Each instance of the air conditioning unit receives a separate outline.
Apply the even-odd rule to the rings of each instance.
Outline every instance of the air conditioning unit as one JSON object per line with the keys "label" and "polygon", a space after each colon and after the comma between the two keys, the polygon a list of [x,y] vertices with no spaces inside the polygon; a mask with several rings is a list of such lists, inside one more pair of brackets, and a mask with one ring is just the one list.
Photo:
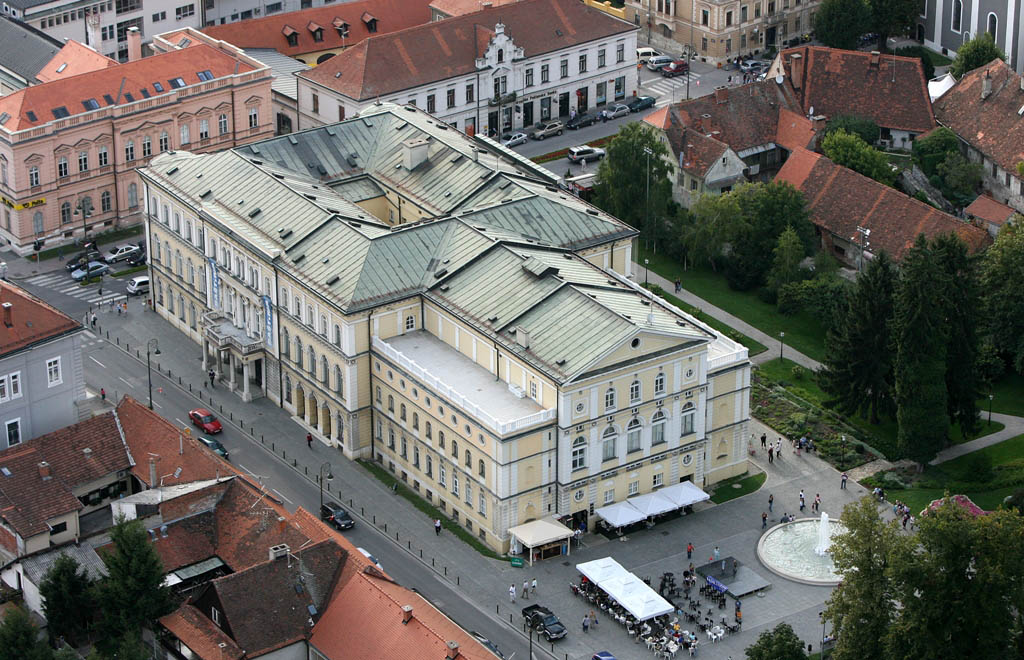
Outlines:
{"label": "air conditioning unit", "polygon": [[508,387],[509,391],[515,396],[520,399],[525,398],[526,394],[522,387],[509,383]]}

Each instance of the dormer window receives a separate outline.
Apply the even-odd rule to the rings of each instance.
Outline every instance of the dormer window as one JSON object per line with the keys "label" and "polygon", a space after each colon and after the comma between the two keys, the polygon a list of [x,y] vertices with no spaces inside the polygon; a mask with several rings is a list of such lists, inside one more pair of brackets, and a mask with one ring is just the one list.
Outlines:
{"label": "dormer window", "polygon": [[298,33],[295,29],[288,25],[286,25],[282,28],[282,32],[286,38],[289,46],[293,47],[298,46]]}
{"label": "dormer window", "polygon": [[310,22],[307,27],[307,28],[313,36],[314,42],[323,42],[323,28],[314,22]]}
{"label": "dormer window", "polygon": [[343,38],[347,38],[349,35],[349,24],[336,18],[334,22],[334,26],[338,33],[339,37]]}
{"label": "dormer window", "polygon": [[497,54],[497,62],[500,63],[504,62],[504,54],[503,49],[498,49]]}
{"label": "dormer window", "polygon": [[368,12],[364,12],[361,17],[361,19],[366,26],[368,33],[375,33],[377,30],[377,19]]}

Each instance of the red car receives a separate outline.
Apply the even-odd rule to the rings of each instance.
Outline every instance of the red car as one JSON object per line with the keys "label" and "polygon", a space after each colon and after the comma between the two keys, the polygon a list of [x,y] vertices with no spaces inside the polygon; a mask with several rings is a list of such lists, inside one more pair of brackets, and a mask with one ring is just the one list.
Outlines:
{"label": "red car", "polygon": [[210,411],[204,408],[198,408],[190,411],[188,415],[192,424],[200,428],[206,433],[213,434],[222,432],[222,425]]}
{"label": "red car", "polygon": [[663,77],[669,77],[669,78],[687,73],[689,70],[689,65],[687,61],[683,60],[676,60],[669,65],[662,68],[661,73]]}

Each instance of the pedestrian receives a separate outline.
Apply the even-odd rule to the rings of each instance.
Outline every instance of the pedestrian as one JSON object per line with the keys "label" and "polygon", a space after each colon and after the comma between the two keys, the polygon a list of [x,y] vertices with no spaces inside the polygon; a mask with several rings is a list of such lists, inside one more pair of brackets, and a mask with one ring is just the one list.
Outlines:
{"label": "pedestrian", "polygon": [[531,584],[531,596],[535,596],[537,585],[537,579],[533,577]]}
{"label": "pedestrian", "polygon": [[816,494],[814,502],[814,508],[815,512],[819,512],[820,511],[821,499],[820,494]]}
{"label": "pedestrian", "polygon": [[782,441],[780,437],[777,441],[776,446],[776,457],[780,459],[781,461],[782,449]]}
{"label": "pedestrian", "polygon": [[590,610],[589,615],[590,621],[590,625],[595,628],[598,626],[598,619],[596,614],[594,610]]}
{"label": "pedestrian", "polygon": [[124,310],[125,315],[127,315],[128,307],[127,300],[125,300],[122,304],[123,312]]}
{"label": "pedestrian", "polygon": [[59,261],[63,261],[64,257],[63,248],[63,246],[62,246],[58,248],[58,255]]}
{"label": "pedestrian", "polygon": [[[113,312],[114,308],[115,301],[114,300],[110,300],[110,311]],[[100,289],[100,294],[102,294],[102,289]]]}
{"label": "pedestrian", "polygon": [[586,158],[582,158],[584,159],[581,159],[581,167],[582,171],[586,171],[587,169],[587,163]]}
{"label": "pedestrian", "polygon": [[101,387],[101,398],[104,402],[106,399],[106,394],[105,389]]}
{"label": "pedestrian", "polygon": [[773,508],[774,497],[773,494],[770,494],[768,500],[768,507],[769,512],[772,512]]}
{"label": "pedestrian", "polygon": [[841,489],[845,490],[847,486],[848,474],[844,471],[841,476]]}
{"label": "pedestrian", "polygon": [[116,307],[118,315],[120,316],[122,312],[122,308],[120,304],[119,303]]}
{"label": "pedestrian", "polygon": [[95,330],[97,323],[97,316],[94,311],[91,315],[91,325]]}
{"label": "pedestrian", "polygon": [[589,615],[585,614],[582,620],[582,629],[584,633],[589,633],[589,627],[590,619]]}
{"label": "pedestrian", "polygon": [[208,373],[209,381],[211,389],[212,388],[214,387],[215,379],[215,373],[213,369],[211,369]]}
{"label": "pedestrian", "polygon": [[434,521],[435,536],[439,536],[441,531],[441,522],[439,518]]}
{"label": "pedestrian", "polygon": [[311,433],[307,433],[306,439],[307,441],[307,445],[311,450],[313,439]]}
{"label": "pedestrian", "polygon": [[715,546],[713,550],[713,557],[715,561],[718,561],[720,557],[720,551],[718,546]]}
{"label": "pedestrian", "polygon": [[773,463],[774,461],[774,448],[775,447],[771,446],[768,449],[768,457],[769,463]]}
{"label": "pedestrian", "polygon": [[732,563],[732,576],[735,577],[737,573],[738,567],[738,563],[735,558],[733,558]]}
{"label": "pedestrian", "polygon": [[690,560],[692,559],[692,555],[694,548],[692,542],[688,542],[686,550],[687,550],[687,559]]}
{"label": "pedestrian", "polygon": [[529,597],[529,585],[527,580],[524,580],[522,588],[522,594],[524,599],[528,599]]}
{"label": "pedestrian", "polygon": [[762,435],[760,439],[762,448],[763,449],[766,447],[767,437],[766,433],[762,433]]}
{"label": "pedestrian", "polygon": [[799,494],[800,506],[800,510],[802,513],[805,509],[805,495],[803,490],[801,490]]}
{"label": "pedestrian", "polygon": [[767,525],[767,521],[768,515],[767,517],[767,512],[762,512],[762,529],[766,529]]}
{"label": "pedestrian", "polygon": [[510,585],[509,592],[510,602],[515,604],[516,600],[516,588],[514,583]]}

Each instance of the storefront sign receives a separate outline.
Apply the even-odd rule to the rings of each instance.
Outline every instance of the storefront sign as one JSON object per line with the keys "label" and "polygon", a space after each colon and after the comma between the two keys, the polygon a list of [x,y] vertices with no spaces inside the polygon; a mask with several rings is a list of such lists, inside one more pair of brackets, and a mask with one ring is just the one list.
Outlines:
{"label": "storefront sign", "polygon": [[268,348],[273,348],[273,323],[271,299],[269,295],[264,295],[262,298],[265,323],[265,342]]}
{"label": "storefront sign", "polygon": [[214,309],[220,309],[220,285],[216,262],[214,258],[207,258],[211,268],[211,285],[213,304]]}
{"label": "storefront sign", "polygon": [[0,200],[5,205],[13,209],[18,210],[29,209],[46,203],[46,198],[41,198],[20,204],[14,202],[3,196],[0,196]]}

